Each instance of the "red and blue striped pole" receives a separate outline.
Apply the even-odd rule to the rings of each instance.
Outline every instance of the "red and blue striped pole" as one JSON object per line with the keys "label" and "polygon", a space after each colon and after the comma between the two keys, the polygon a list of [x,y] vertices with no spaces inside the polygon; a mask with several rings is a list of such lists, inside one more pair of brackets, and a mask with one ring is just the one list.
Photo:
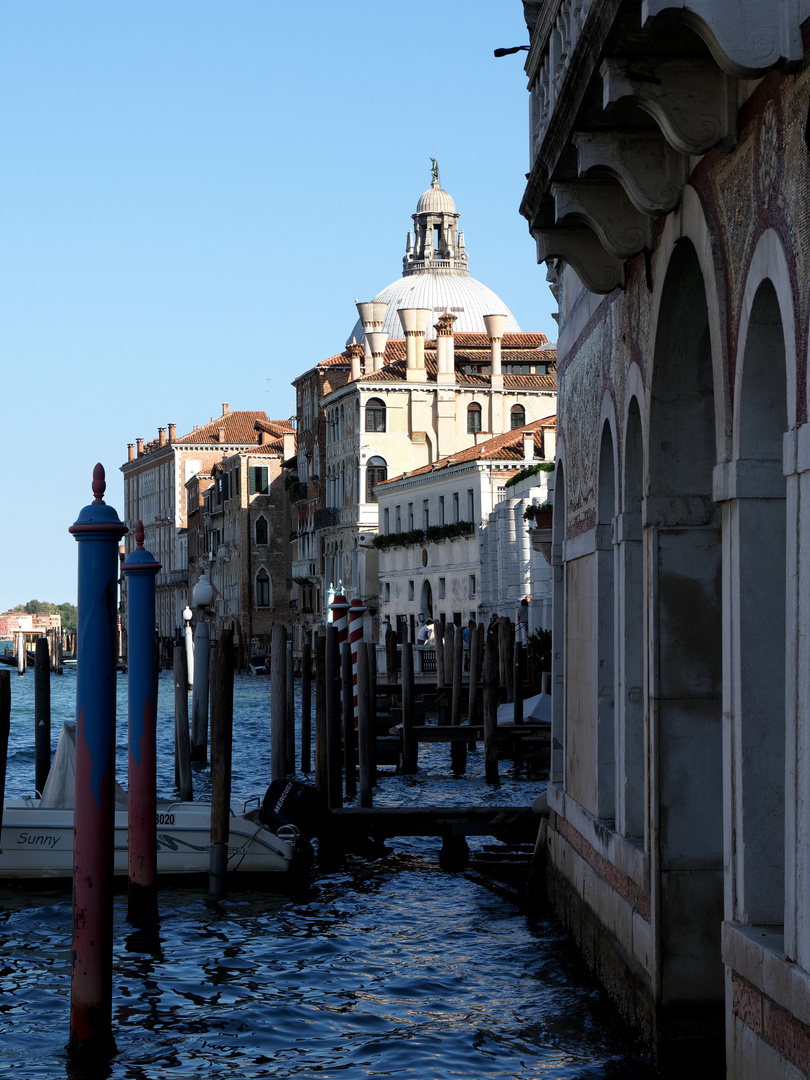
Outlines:
{"label": "red and blue striped pole", "polygon": [[93,471],[93,503],[84,507],[70,532],[78,542],[77,721],[74,829],[73,930],[69,1053],[101,1055],[115,1052],[112,1026],[113,880],[115,711],[116,701],[118,543],[127,530],[115,511],[102,500],[106,488],[104,468],[98,463]]}
{"label": "red and blue striped pole", "polygon": [[155,644],[155,592],[156,576],[161,567],[150,552],[144,549],[144,526],[139,520],[135,526],[136,549],[129,555],[122,569],[127,581],[128,688],[128,714],[129,736],[128,773],[129,784],[128,817],[128,916],[132,921],[157,917],[156,761],[157,663]]}

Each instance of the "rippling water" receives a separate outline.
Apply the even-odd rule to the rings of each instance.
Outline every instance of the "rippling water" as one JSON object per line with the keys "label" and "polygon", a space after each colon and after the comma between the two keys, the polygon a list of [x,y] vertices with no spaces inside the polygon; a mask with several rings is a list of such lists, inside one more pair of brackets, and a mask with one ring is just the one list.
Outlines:
{"label": "rippling water", "polygon": [[[527,918],[507,894],[473,874],[445,873],[438,867],[438,839],[391,841],[392,853],[373,863],[350,858],[338,872],[318,876],[294,893],[233,889],[221,905],[208,907],[201,889],[161,889],[159,925],[147,932],[127,923],[125,893],[115,899],[114,1032],[118,1050],[107,1071],[94,1071],[91,1077],[150,1078],[166,1076],[340,1078],[386,1077],[445,1080],[452,1078],[650,1078],[650,1068],[628,1050],[552,920]],[[37,1079],[73,1075],[63,1054],[69,1026],[71,897],[66,890],[26,890],[0,885],[0,1071]],[[450,777],[448,747],[421,747],[418,777],[383,776],[374,792],[377,805],[530,803],[541,786],[512,777],[507,768],[500,789],[486,788],[481,754],[470,753],[466,779]],[[262,794],[269,777],[268,683],[238,677],[235,692],[234,795]],[[33,788],[33,677],[12,674],[12,720],[7,791]],[[170,675],[160,676],[159,789],[173,795],[173,691]],[[54,744],[59,720],[74,715],[75,677],[52,678]],[[119,779],[125,782],[126,680],[119,677]],[[210,776],[206,769],[195,770],[195,795],[204,798]]]}

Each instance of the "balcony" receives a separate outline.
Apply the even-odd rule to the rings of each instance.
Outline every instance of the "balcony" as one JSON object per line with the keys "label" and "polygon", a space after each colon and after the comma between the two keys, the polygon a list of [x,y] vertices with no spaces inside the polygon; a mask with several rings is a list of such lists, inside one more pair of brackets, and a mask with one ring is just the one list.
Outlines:
{"label": "balcony", "polygon": [[736,81],[761,78],[774,66],[798,62],[803,54],[798,4],[756,0],[746,5],[745,18],[733,15],[730,5],[713,0],[646,0],[641,6],[633,0],[560,0],[542,5],[526,65],[530,96],[531,171],[521,207],[536,241],[538,262],[560,259],[571,265],[590,292],[607,293],[624,284],[626,261],[652,246],[654,220],[677,207],[696,156],[733,147],[736,139],[736,110],[748,89]]}

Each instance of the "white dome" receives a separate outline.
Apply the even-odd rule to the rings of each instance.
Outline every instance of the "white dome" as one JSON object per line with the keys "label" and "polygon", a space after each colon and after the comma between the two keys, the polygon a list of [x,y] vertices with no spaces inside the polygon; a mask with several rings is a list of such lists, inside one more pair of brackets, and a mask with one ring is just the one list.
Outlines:
{"label": "white dome", "polygon": [[[400,278],[374,297],[374,302],[384,302],[388,304],[382,329],[392,338],[403,338],[404,334],[397,312],[401,308],[428,308],[434,313],[429,322],[426,338],[435,338],[434,324],[447,307],[457,319],[453,327],[454,333],[463,332],[486,333],[483,316],[491,314],[505,314],[507,318],[505,333],[520,333],[520,328],[516,320],[504,303],[494,292],[477,280],[467,275],[441,273],[427,271]],[[363,324],[358,320],[348,338],[349,343],[354,337],[360,343],[363,339]]]}
{"label": "white dome", "polygon": [[434,187],[432,187],[423,193],[420,198],[417,205],[416,213],[456,213],[454,201],[450,195],[444,190],[438,186]]}

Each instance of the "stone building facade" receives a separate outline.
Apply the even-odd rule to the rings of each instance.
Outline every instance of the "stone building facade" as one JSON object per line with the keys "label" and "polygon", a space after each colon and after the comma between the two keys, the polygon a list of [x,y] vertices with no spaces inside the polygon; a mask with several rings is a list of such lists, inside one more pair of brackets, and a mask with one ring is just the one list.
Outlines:
{"label": "stone building facade", "polygon": [[808,630],[810,436],[807,376],[810,257],[808,130],[808,3],[596,0],[558,3],[528,6],[532,165],[522,209],[560,301],[558,437],[553,526],[554,598],[553,747],[549,803],[549,882],[555,906],[613,997],[671,1062],[677,1054],[705,1064],[712,1047],[721,1049],[729,1078],[810,1076],[810,829],[805,795],[810,779],[810,657],[804,645]]}

